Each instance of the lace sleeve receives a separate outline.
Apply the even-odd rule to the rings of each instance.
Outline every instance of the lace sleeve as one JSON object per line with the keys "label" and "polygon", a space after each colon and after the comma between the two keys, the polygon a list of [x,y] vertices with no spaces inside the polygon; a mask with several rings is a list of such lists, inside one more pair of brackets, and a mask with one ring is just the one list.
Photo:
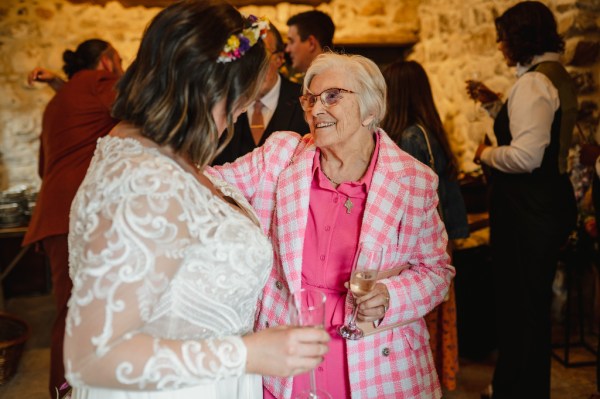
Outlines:
{"label": "lace sleeve", "polygon": [[[173,315],[173,291],[184,291],[188,278],[182,279],[180,273],[189,273],[194,263],[192,258],[204,244],[202,235],[214,228],[213,213],[205,202],[208,195],[197,187],[191,187],[172,166],[158,163],[140,166],[123,159],[111,163],[93,162],[72,206],[69,241],[71,274],[74,286],[69,304],[65,342],[65,358],[68,380],[72,386],[91,386],[132,390],[152,390],[171,389],[211,382],[225,377],[242,375],[245,366],[246,350],[240,336],[233,335],[219,338],[201,328],[183,338],[176,322],[157,325],[163,319],[176,320],[178,315]],[[211,307],[206,303],[206,314],[211,315]]]}

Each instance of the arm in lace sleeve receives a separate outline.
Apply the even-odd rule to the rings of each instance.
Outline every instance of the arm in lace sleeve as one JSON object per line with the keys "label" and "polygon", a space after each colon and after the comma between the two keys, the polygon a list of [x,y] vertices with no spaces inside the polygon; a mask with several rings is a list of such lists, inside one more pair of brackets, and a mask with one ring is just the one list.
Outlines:
{"label": "arm in lace sleeve", "polygon": [[65,358],[68,380],[72,386],[91,386],[131,390],[163,390],[213,382],[218,379],[243,374],[246,361],[246,349],[240,337],[234,336],[217,339],[172,339],[168,329],[158,334],[154,324],[157,319],[164,318],[170,307],[163,305],[171,290],[181,289],[174,283],[174,278],[186,263],[186,254],[191,245],[202,245],[202,238],[190,239],[191,227],[212,223],[208,215],[192,216],[187,210],[190,202],[201,201],[189,194],[192,190],[171,172],[167,173],[156,168],[148,168],[146,175],[137,171],[126,170],[118,177],[110,177],[110,170],[100,169],[94,171],[99,177],[83,184],[72,206],[69,242],[71,273],[74,285],[70,302],[65,341]]}

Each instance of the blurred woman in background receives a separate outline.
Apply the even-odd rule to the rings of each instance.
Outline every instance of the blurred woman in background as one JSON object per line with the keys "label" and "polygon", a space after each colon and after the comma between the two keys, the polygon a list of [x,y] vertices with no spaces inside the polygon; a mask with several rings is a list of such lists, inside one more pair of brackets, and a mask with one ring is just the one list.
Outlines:
{"label": "blurred woman in background", "polygon": [[[397,61],[383,69],[383,74],[388,87],[387,104],[387,113],[382,122],[382,127],[402,149],[433,169],[439,177],[438,191],[440,200],[438,210],[444,222],[448,236],[448,253],[452,254],[452,239],[466,238],[469,234],[466,209],[457,178],[458,173],[457,162],[451,150],[449,142],[434,102],[430,85],[426,72],[420,64],[414,61]],[[426,316],[427,325],[430,333],[430,343],[442,386],[448,390],[454,390],[456,386],[456,375],[458,371],[458,342],[456,324],[456,307],[454,289],[452,284],[447,300]]]}

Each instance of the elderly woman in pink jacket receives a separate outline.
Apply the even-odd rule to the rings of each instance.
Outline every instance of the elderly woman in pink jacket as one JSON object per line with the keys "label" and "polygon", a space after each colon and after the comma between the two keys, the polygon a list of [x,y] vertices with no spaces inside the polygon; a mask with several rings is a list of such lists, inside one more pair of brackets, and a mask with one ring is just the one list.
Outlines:
{"label": "elderly woman in pink jacket", "polygon": [[[373,62],[361,56],[326,53],[316,58],[306,73],[301,101],[311,133],[303,137],[291,132],[276,133],[261,147],[234,162],[208,171],[214,176],[237,186],[254,207],[264,230],[273,242],[275,262],[260,302],[255,326],[257,330],[289,323],[288,297],[302,288],[309,287],[323,292],[327,299],[326,328],[332,337],[330,350],[316,372],[317,386],[335,398],[440,398],[441,391],[428,342],[428,333],[423,317],[443,300],[455,272],[446,253],[447,236],[437,211],[437,178],[431,170],[401,150],[378,125],[385,112],[386,85],[379,69]],[[337,328],[346,322],[353,310],[354,300],[347,287],[356,250],[360,242],[377,242],[385,249],[379,279],[372,292],[357,299],[358,321],[371,325],[370,333],[360,340],[345,340],[338,335]],[[291,378],[263,378],[265,398],[291,398],[308,387],[308,375]]]}

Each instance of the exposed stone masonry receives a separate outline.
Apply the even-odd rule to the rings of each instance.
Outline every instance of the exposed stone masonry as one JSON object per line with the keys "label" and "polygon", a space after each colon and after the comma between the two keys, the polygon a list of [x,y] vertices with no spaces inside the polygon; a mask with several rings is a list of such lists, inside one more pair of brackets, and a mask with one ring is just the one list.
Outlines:
{"label": "exposed stone masonry", "polygon": [[[506,67],[495,43],[494,18],[516,1],[506,0],[334,0],[318,7],[332,16],[337,26],[335,44],[366,43],[417,43],[410,57],[421,62],[429,73],[438,107],[463,171],[477,174],[477,167],[471,161],[475,149],[484,134],[491,132],[491,120],[466,97],[464,80],[471,78],[480,79],[499,92],[505,93],[514,81],[513,71]],[[0,190],[18,184],[38,185],[37,168],[38,139],[43,109],[54,93],[42,83],[30,88],[26,82],[26,75],[34,67],[40,65],[59,72],[62,66],[62,54],[65,49],[74,49],[79,42],[92,37],[100,37],[112,43],[122,55],[125,67],[131,64],[146,24],[160,9],[139,7],[125,8],[118,2],[109,2],[104,6],[70,3],[65,0],[4,0],[0,5]],[[600,0],[555,0],[546,2],[555,13],[561,31],[567,39],[565,59],[580,88],[581,127],[588,134],[597,128],[599,117]],[[246,6],[242,11],[269,17],[284,34],[287,29],[285,22],[289,16],[312,7],[281,3],[276,6]]]}
{"label": "exposed stone masonry", "polygon": [[[451,143],[464,172],[479,173],[479,167],[472,162],[474,151],[485,135],[492,132],[492,120],[466,96],[465,79],[476,79],[484,82],[495,91],[505,94],[515,81],[514,70],[507,67],[501,54],[497,49],[494,19],[517,1],[471,0],[425,0],[419,5],[418,12],[420,23],[420,38],[411,57],[423,63],[431,79],[435,98],[444,123],[451,136]],[[580,126],[586,135],[591,135],[598,128],[600,95],[598,85],[600,78],[600,0],[575,1],[571,0],[544,1],[555,14],[560,32],[566,40],[566,47],[563,59],[578,85],[580,108]]]}

